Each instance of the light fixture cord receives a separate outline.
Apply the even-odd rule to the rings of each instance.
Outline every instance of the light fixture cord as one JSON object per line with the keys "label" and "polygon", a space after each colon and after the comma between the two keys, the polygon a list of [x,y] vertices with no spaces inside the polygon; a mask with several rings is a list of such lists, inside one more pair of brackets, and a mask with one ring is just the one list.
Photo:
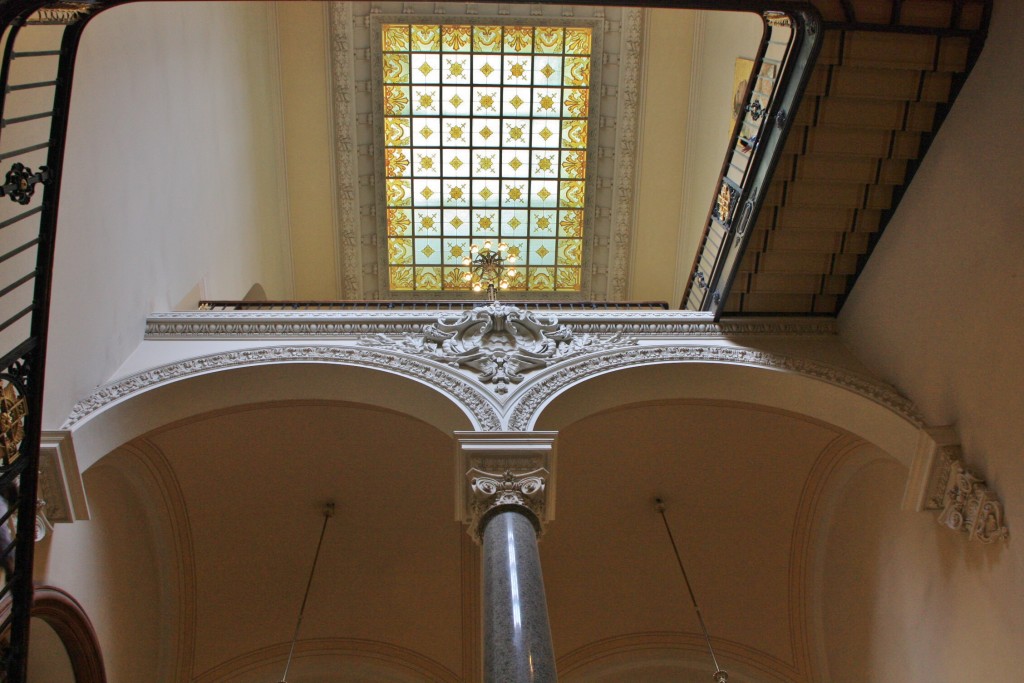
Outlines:
{"label": "light fixture cord", "polygon": [[727,681],[727,675],[718,664],[703,617],[690,582],[665,513],[665,504],[661,498],[655,498],[655,509],[661,516],[686,586],[694,608],[716,671],[714,677],[716,681]]}
{"label": "light fixture cord", "polygon": [[281,683],[286,683],[289,669],[291,664],[307,601],[317,564],[328,521],[334,515],[335,507],[334,503],[327,503],[324,509],[324,519],[315,553],[313,562],[306,585],[304,594],[298,615],[297,621],[283,675],[282,674]]}

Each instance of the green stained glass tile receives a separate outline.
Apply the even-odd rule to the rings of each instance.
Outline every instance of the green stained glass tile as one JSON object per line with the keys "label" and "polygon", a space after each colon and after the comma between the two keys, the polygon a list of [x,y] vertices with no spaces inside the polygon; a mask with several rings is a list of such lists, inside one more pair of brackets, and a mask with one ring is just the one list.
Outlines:
{"label": "green stained glass tile", "polygon": [[440,27],[436,25],[412,25],[410,28],[411,39],[410,40],[410,50],[416,52],[423,52],[438,51],[441,45],[440,34]]}
{"label": "green stained glass tile", "polygon": [[410,98],[408,86],[394,85],[384,85],[383,108],[385,116],[407,116],[410,112]]}
{"label": "green stained glass tile", "polygon": [[531,239],[528,246],[529,252],[529,265],[554,265],[556,262],[556,240],[550,239]]}
{"label": "green stained glass tile", "polygon": [[557,259],[556,262],[558,266],[572,266],[579,267],[582,263],[582,239],[558,239]]}
{"label": "green stained glass tile", "polygon": [[559,237],[582,237],[583,233],[583,228],[584,212],[581,210],[563,210],[558,212],[559,217],[558,230]]}
{"label": "green stained glass tile", "polygon": [[413,253],[413,240],[409,238],[388,238],[388,259],[390,264],[395,265],[412,264],[414,260]]}
{"label": "green stained glass tile", "polygon": [[559,206],[563,208],[583,208],[585,197],[585,181],[569,180],[571,181],[562,181],[559,183],[560,187]]}
{"label": "green stained glass tile", "polygon": [[486,26],[481,25],[473,27],[473,51],[483,53],[501,52],[502,47],[502,34],[500,26]]}
{"label": "green stained glass tile", "polygon": [[441,33],[442,50],[446,52],[469,52],[472,47],[472,26],[449,26],[442,26]]}
{"label": "green stained glass tile", "polygon": [[562,121],[562,132],[561,141],[563,147],[575,149],[581,149],[585,148],[587,144],[588,128],[586,120],[580,120],[570,119]]}
{"label": "green stained glass tile", "polygon": [[411,182],[407,179],[386,179],[386,202],[389,207],[402,207],[411,205]]}
{"label": "green stained glass tile", "polygon": [[570,87],[585,87],[590,85],[590,57],[566,57],[564,65],[563,84]]}
{"label": "green stained glass tile", "polygon": [[387,227],[389,235],[398,236],[407,235],[411,233],[412,229],[412,215],[410,209],[399,209],[389,208],[387,211]]}
{"label": "green stained glass tile", "polygon": [[414,240],[414,257],[416,265],[433,265],[441,263],[443,256],[441,238],[418,238]]}
{"label": "green stained glass tile", "polygon": [[388,53],[383,55],[383,79],[385,83],[393,84],[410,83],[410,63],[408,54],[402,54]]}
{"label": "green stained glass tile", "polygon": [[385,146],[394,147],[408,146],[410,142],[409,129],[410,131],[410,119],[405,117],[385,117],[384,122],[384,126]]}
{"label": "green stained glass tile", "polygon": [[533,28],[526,26],[506,26],[504,29],[504,48],[505,52],[526,53],[533,52]]}
{"label": "green stained glass tile", "polygon": [[529,267],[527,271],[528,289],[532,291],[553,291],[555,288],[555,268],[551,267]]}
{"label": "green stained glass tile", "polygon": [[563,38],[564,29],[560,27],[536,27],[534,34],[534,49],[536,53],[559,54],[562,52]]}

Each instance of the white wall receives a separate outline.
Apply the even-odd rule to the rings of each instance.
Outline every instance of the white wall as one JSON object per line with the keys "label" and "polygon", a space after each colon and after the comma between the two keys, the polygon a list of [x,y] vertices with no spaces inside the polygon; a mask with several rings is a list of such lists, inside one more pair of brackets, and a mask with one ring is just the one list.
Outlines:
{"label": "white wall", "polygon": [[174,3],[132,4],[103,13],[86,29],[78,58],[65,163],[51,318],[44,427],[59,427],[75,401],[108,378],[141,341],[146,313],[173,308],[188,296],[197,297],[200,282],[210,298],[242,298],[254,282],[261,282],[272,299],[291,295],[285,285],[287,258],[282,247],[284,213],[277,74],[272,3]]}
{"label": "white wall", "polygon": [[944,679],[925,676],[916,680],[1018,680],[1024,664],[1024,558],[1020,540],[1024,532],[1024,459],[1020,429],[1024,422],[1024,234],[1021,230],[1024,200],[1019,186],[1024,155],[1024,43],[1016,33],[1024,18],[1024,3],[996,2],[987,46],[840,316],[843,339],[864,361],[914,400],[932,425],[955,424],[968,462],[981,473],[1004,500],[1011,541],[994,549],[960,542],[954,551],[943,551],[941,566],[928,565],[942,550],[939,543],[914,543],[912,552],[921,554],[916,580],[937,583],[929,598],[938,606],[925,616],[920,606],[908,605],[887,617],[903,627],[934,620],[942,621],[943,628],[889,653],[924,665],[938,655],[947,667]]}

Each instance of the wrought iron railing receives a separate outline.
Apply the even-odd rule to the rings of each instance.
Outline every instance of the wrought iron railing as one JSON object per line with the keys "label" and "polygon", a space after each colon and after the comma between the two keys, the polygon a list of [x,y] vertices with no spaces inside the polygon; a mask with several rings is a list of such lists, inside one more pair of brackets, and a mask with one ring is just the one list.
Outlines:
{"label": "wrought iron railing", "polygon": [[11,0],[0,3],[0,51],[4,57],[0,69],[0,280],[0,566],[0,596],[6,617],[0,626],[0,680],[18,683],[25,680],[32,593],[33,549],[36,535],[38,458],[44,365],[54,243],[68,107],[75,51],[85,22],[102,6],[90,3],[48,3]]}
{"label": "wrought iron railing", "polygon": [[[388,311],[442,310],[463,310],[487,303],[487,300],[451,300],[429,301],[425,300],[409,301],[397,300],[347,301],[225,301],[204,300],[199,302],[199,309],[205,311],[228,311],[251,310],[273,311],[306,310],[365,310]],[[668,302],[586,302],[576,301],[566,302],[533,300],[529,301],[506,300],[502,299],[502,303],[537,310],[560,311],[615,310],[669,310]]]}
{"label": "wrought iron railing", "polygon": [[685,310],[714,312],[717,317],[723,309],[762,204],[773,172],[792,124],[795,110],[811,72],[821,41],[820,20],[812,8],[782,12],[768,11],[763,13],[764,29],[761,46],[754,62],[743,104],[732,133],[718,183],[681,306]]}

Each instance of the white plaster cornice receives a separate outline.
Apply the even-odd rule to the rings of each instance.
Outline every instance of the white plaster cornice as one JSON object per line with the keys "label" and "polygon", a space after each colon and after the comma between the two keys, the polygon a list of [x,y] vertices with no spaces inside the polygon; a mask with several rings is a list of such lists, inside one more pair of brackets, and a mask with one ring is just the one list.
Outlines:
{"label": "white plaster cornice", "polygon": [[79,422],[109,405],[161,385],[221,370],[262,365],[295,362],[324,362],[376,369],[415,379],[442,391],[456,400],[471,413],[482,431],[492,431],[500,429],[501,420],[491,398],[476,386],[445,366],[429,361],[375,349],[340,346],[277,346],[233,351],[191,358],[137,373],[100,387],[89,396],[75,405],[64,425],[63,429],[71,429]]}
{"label": "white plaster cornice", "polygon": [[[146,338],[152,340],[241,339],[276,339],[322,337],[344,338],[372,334],[418,333],[444,315],[455,315],[459,310],[438,309],[402,310],[211,311],[156,313],[149,316],[146,323]],[[710,313],[698,312],[651,310],[572,310],[564,311],[527,306],[541,315],[557,315],[558,321],[579,333],[600,334],[624,333],[649,338],[718,339],[755,336],[836,336],[837,330],[835,319],[779,318],[734,319],[715,323]]]}

